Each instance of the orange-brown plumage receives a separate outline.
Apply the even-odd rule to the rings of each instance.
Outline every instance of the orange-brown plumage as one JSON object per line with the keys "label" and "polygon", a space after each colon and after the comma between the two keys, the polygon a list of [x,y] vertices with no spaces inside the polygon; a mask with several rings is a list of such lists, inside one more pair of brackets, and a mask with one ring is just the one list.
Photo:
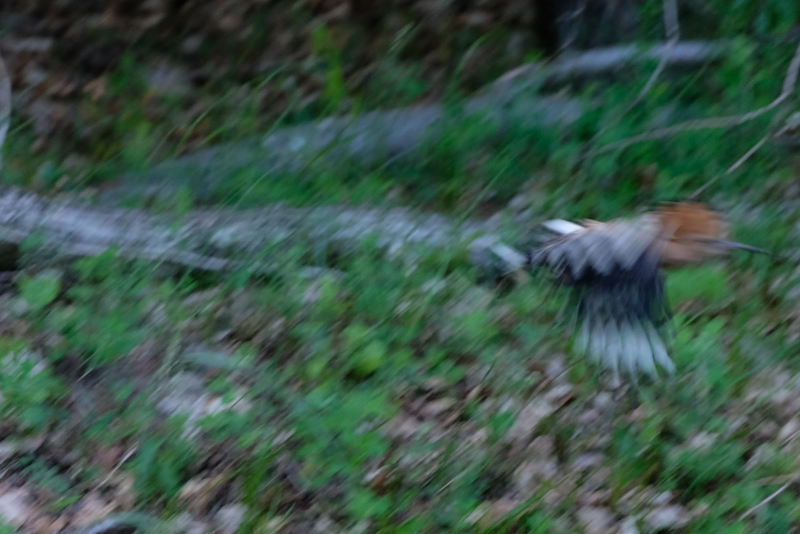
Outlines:
{"label": "orange-brown plumage", "polygon": [[678,203],[663,207],[655,212],[659,218],[662,229],[661,237],[664,241],[664,248],[662,254],[662,265],[680,265],[690,263],[700,262],[724,252],[721,248],[709,244],[727,237],[728,225],[714,212],[702,204],[694,203]]}
{"label": "orange-brown plumage", "polygon": [[578,313],[582,323],[578,338],[578,347],[610,366],[616,378],[620,365],[632,374],[639,368],[655,375],[657,364],[669,371],[675,369],[655,328],[669,316],[664,297],[664,281],[661,268],[702,262],[733,249],[740,249],[763,252],[758,249],[727,240],[728,225],[721,216],[703,204],[684,202],[664,205],[658,210],[632,218],[604,222],[587,221],[577,224],[561,221],[547,221],[546,226],[558,234],[531,256],[531,263],[548,266],[563,283],[573,287],[579,296]]}

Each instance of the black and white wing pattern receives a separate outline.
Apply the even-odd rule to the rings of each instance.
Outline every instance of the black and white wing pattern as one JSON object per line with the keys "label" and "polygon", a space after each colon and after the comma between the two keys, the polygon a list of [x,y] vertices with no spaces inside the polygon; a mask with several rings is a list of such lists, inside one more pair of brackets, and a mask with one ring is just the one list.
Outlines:
{"label": "black and white wing pattern", "polygon": [[577,298],[577,311],[579,326],[576,342],[577,349],[611,369],[618,382],[620,369],[632,375],[640,370],[657,377],[657,365],[669,372],[674,372],[674,365],[657,330],[669,317],[664,294],[664,278],[659,266],[661,254],[660,224],[658,219],[648,214],[637,218],[603,223],[592,223],[582,226],[564,221],[550,221],[546,226],[559,235],[534,252],[531,257],[531,264],[548,266],[562,283],[571,287]]}

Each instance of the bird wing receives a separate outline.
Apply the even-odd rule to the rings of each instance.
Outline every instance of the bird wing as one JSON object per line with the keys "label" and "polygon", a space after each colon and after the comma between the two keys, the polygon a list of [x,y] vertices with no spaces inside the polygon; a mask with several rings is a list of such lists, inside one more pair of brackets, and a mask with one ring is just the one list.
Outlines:
{"label": "bird wing", "polygon": [[581,280],[587,276],[607,277],[615,274],[619,271],[630,271],[648,250],[652,254],[658,243],[660,224],[655,217],[645,215],[634,219],[614,221],[602,223],[591,221],[586,225],[553,239],[547,243],[534,254],[533,263],[548,265],[558,276],[563,276],[565,282]]}
{"label": "bird wing", "polygon": [[532,263],[549,267],[563,283],[572,287],[578,299],[577,311],[580,324],[576,342],[578,350],[603,363],[612,370],[616,378],[620,369],[632,374],[639,370],[655,376],[657,365],[671,372],[675,368],[656,329],[668,316],[664,295],[664,280],[659,266],[663,247],[659,220],[651,215],[644,215],[636,218],[603,223],[591,222],[580,228],[553,239],[532,254]]}

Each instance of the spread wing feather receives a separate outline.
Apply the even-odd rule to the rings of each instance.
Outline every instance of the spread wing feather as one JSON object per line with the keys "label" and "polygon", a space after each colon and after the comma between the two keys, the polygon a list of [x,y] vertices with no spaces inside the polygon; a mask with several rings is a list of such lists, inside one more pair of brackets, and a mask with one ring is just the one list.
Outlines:
{"label": "spread wing feather", "polygon": [[575,347],[611,368],[616,380],[620,369],[632,374],[640,370],[656,376],[656,364],[670,373],[675,369],[655,328],[669,316],[664,297],[663,276],[659,268],[661,249],[659,239],[660,225],[655,217],[646,215],[634,219],[604,223],[588,223],[579,229],[552,239],[532,255],[532,263],[545,266],[552,270],[561,282],[572,287],[577,298],[577,311],[580,324]]}

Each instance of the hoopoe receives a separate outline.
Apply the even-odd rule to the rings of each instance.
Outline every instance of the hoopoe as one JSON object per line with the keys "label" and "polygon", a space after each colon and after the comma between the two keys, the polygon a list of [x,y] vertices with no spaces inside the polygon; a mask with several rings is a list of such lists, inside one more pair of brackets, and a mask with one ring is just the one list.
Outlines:
{"label": "hoopoe", "polygon": [[735,249],[764,253],[761,249],[727,240],[728,226],[720,216],[701,203],[686,203],[667,204],[659,210],[628,219],[621,219],[604,222],[588,220],[578,224],[562,220],[544,222],[546,228],[557,235],[531,254],[529,260],[532,266],[543,265],[552,270],[560,282],[573,288],[579,300],[577,313],[580,324],[576,340],[576,348],[612,370],[614,383],[619,385],[619,373],[621,368],[632,376],[640,370],[657,377],[657,365],[672,374],[675,367],[657,330],[670,316],[664,293],[664,276],[661,268],[702,262]]}

